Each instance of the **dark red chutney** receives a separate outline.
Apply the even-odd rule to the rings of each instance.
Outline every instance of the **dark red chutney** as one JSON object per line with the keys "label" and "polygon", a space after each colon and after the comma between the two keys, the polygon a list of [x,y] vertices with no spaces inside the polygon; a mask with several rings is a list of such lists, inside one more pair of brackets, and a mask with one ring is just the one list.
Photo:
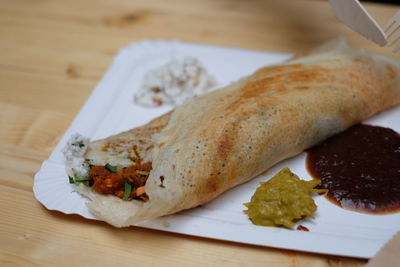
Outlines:
{"label": "dark red chutney", "polygon": [[400,135],[394,131],[388,128],[379,127],[359,124],[342,133],[332,137],[324,142],[308,150],[306,163],[308,170],[313,177],[321,180],[320,188],[328,189],[327,198],[332,202],[344,208],[361,212],[378,214],[396,212],[400,211]]}

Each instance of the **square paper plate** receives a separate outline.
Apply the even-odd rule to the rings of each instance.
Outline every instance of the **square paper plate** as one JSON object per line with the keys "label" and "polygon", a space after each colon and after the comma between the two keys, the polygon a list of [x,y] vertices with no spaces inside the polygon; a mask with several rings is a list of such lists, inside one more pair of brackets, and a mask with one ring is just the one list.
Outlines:
{"label": "square paper plate", "polygon": [[[147,41],[133,44],[123,49],[116,57],[112,65],[94,91],[48,160],[44,162],[40,170],[35,176],[34,191],[36,198],[46,207],[51,210],[56,210],[69,214],[74,213],[89,219],[97,219],[85,206],[85,199],[73,191],[64,169],[64,159],[61,151],[71,134],[78,132],[95,140],[144,124],[169,110],[170,108],[145,109],[134,104],[132,96],[139,85],[145,72],[174,58],[181,58],[185,56],[192,56],[198,58],[210,73],[216,76],[219,86],[225,85],[253,72],[262,66],[279,63],[291,55],[234,49],[221,47],[162,41]],[[278,164],[270,169],[267,174],[258,177],[225,193],[207,205],[143,223],[138,226],[166,231],[257,245],[329,254],[367,258],[372,257],[379,249],[400,227],[400,213],[384,215],[371,215],[353,212],[339,208],[320,196],[314,197],[318,207],[315,220],[306,220],[299,222],[308,228],[309,232],[258,226],[253,225],[244,213],[243,203],[248,202],[260,182],[268,179],[282,168],[287,166],[304,179],[311,179],[305,168],[305,153]],[[365,121],[371,124],[390,127],[400,133],[400,106]]]}

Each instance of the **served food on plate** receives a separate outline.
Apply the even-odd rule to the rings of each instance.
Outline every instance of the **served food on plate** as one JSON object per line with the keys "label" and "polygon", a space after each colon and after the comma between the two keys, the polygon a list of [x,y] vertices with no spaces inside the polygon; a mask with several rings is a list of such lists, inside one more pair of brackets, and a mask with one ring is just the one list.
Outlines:
{"label": "served food on plate", "polygon": [[342,133],[332,137],[307,151],[307,167],[311,175],[323,182],[318,188],[324,188],[329,190],[327,197],[333,203],[343,208],[366,213],[380,214],[400,211],[400,135],[391,129],[382,127],[360,124],[354,126]]}
{"label": "served food on plate", "polygon": [[321,182],[317,178],[309,181],[302,180],[295,174],[291,172],[289,168],[284,168],[267,182],[261,182],[259,186],[249,202],[244,204],[248,209],[244,211],[249,217],[253,224],[264,226],[283,226],[288,228],[292,228],[298,220],[308,217],[314,218],[313,214],[316,210],[317,206],[312,198],[311,193],[325,193],[327,189],[318,189],[314,188]]}
{"label": "served food on plate", "polygon": [[100,140],[89,143],[87,139],[77,136],[68,145],[77,151],[75,156],[67,157],[68,172],[78,192],[87,197],[89,209],[102,220],[119,227],[133,225],[139,222],[205,204],[232,187],[244,183],[282,160],[293,156],[331,136],[340,132],[378,112],[400,104],[400,65],[397,60],[348,47],[344,42],[326,44],[303,57],[290,60],[279,65],[265,67],[227,87],[197,97],[143,126]]}

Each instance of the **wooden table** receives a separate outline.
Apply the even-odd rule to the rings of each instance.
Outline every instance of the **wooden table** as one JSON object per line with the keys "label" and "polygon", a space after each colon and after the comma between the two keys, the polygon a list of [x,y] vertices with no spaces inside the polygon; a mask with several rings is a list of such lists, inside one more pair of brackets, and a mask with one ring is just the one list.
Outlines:
{"label": "wooden table", "polygon": [[[67,0],[2,0],[0,4],[0,171],[0,265],[37,266],[105,265],[124,266],[342,266],[362,266],[365,260],[319,255],[198,238],[133,227],[125,229],[116,229],[104,223],[89,221],[77,216],[72,216],[46,210],[35,199],[32,192],[33,178],[42,163],[49,155],[105,71],[120,48],[132,42],[147,39],[175,39],[184,41],[270,51],[301,53],[323,41],[342,35],[346,36],[352,44],[391,55],[390,50],[378,47],[348,29],[333,17],[326,1],[286,1],[260,0],[256,1],[218,0],[187,1],[181,0],[164,1],[160,0]],[[399,7],[375,4],[364,4],[381,25]]]}

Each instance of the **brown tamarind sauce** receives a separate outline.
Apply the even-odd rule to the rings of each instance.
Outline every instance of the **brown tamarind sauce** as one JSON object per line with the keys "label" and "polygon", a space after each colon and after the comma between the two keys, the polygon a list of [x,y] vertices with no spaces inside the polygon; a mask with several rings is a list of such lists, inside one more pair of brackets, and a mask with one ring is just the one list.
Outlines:
{"label": "brown tamarind sauce", "polygon": [[359,124],[352,127],[346,131],[330,138],[324,142],[308,150],[306,164],[308,170],[314,178],[322,180],[318,188],[328,189],[327,198],[335,204],[346,209],[362,212],[379,214],[396,212],[400,211],[400,135],[391,129],[387,128]]}

